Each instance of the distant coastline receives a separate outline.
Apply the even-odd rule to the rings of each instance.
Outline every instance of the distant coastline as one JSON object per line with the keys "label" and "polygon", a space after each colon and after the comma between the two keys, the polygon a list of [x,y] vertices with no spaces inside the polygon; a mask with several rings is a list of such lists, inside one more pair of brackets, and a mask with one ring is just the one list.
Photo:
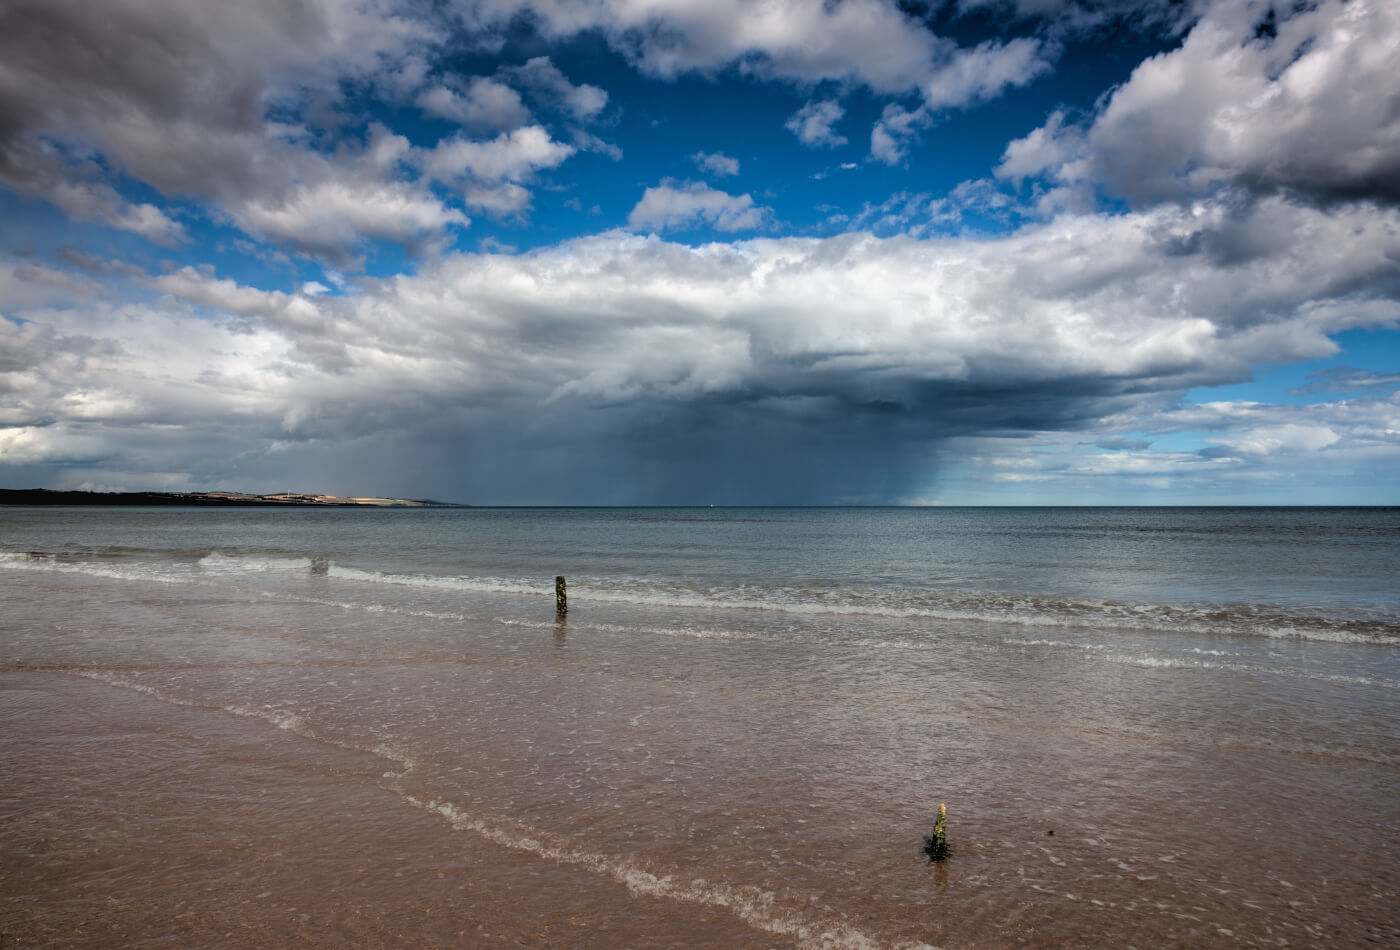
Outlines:
{"label": "distant coastline", "polygon": [[114,492],[68,491],[41,489],[0,489],[0,505],[111,506],[286,507],[367,507],[382,508],[427,507],[456,508],[469,506],[431,500],[370,497],[347,497],[319,494],[284,492],[258,495],[248,493],[224,491],[206,492]]}

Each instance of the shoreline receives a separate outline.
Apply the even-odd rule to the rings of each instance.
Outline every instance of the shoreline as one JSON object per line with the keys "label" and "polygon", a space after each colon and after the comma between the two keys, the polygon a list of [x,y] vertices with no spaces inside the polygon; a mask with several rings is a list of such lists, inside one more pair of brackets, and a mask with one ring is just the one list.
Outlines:
{"label": "shoreline", "polygon": [[278,493],[259,495],[235,492],[109,492],[69,491],[42,489],[0,489],[0,506],[47,506],[68,507],[79,506],[210,507],[347,507],[370,508],[462,508],[470,506],[431,500],[369,497],[352,497],[299,493]]}

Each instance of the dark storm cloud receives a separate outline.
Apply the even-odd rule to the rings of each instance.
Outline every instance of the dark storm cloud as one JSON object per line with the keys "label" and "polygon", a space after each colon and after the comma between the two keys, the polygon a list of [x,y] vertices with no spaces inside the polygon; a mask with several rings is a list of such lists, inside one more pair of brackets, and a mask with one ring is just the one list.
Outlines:
{"label": "dark storm cloud", "polygon": [[[347,5],[301,0],[260,0],[231,4],[157,4],[122,0],[90,4],[78,0],[13,0],[0,9],[0,139],[7,156],[36,134],[94,145],[126,172],[168,193],[232,199],[269,185],[261,147],[265,115],[278,82],[332,82],[343,71],[374,69],[378,52],[392,50],[398,41],[391,28],[383,38],[354,34],[368,28]],[[346,43],[332,39],[338,30],[352,34]]]}
{"label": "dark storm cloud", "polygon": [[[7,179],[43,160],[60,161],[59,155],[39,156],[31,142],[37,134],[62,139],[92,140],[131,173],[168,192],[195,194],[248,189],[256,186],[255,154],[249,146],[262,123],[265,80],[258,63],[236,54],[240,41],[254,38],[230,23],[226,49],[216,48],[203,11],[191,7],[161,9],[153,5],[121,2],[99,4],[16,0],[0,9],[0,150]],[[289,11],[280,17],[291,41],[305,40],[305,18],[294,15],[298,4],[270,5]],[[260,39],[283,43],[277,30]],[[171,141],[170,133],[184,129],[184,140]]]}
{"label": "dark storm cloud", "polygon": [[183,226],[150,204],[131,204],[106,179],[123,175],[151,186],[168,198],[190,198],[210,204],[249,233],[346,263],[362,237],[391,240],[411,247],[467,219],[435,199],[422,184],[398,179],[396,164],[404,155],[393,137],[371,133],[324,152],[313,146],[316,130],[300,124],[320,113],[312,106],[337,97],[343,80],[373,80],[437,38],[429,25],[397,16],[392,7],[369,6],[344,0],[259,0],[222,4],[149,3],[132,0],[15,0],[0,7],[0,183],[45,198],[76,219],[99,222],[169,244],[183,238]]}
{"label": "dark storm cloud", "polygon": [[[421,433],[384,436],[414,462],[409,467],[425,492],[440,497],[514,503],[591,504],[828,504],[846,499],[880,500],[936,470],[936,446],[899,431],[893,420],[865,420],[834,413],[795,419],[792,407],[736,404],[728,406],[637,406],[531,413],[522,417],[454,418],[440,429],[426,422]],[[364,464],[384,466],[392,462],[373,461],[367,445]],[[810,410],[823,408],[813,399]]]}
{"label": "dark storm cloud", "polygon": [[[1189,387],[1245,381],[1255,365],[1327,356],[1331,333],[1400,319],[1400,305],[1378,278],[1400,253],[1400,219],[1372,208],[1329,213],[1263,198],[1252,209],[1262,228],[1286,237],[1239,256],[1181,253],[1176,245],[1203,231],[1227,229],[1234,209],[1165,205],[1137,215],[1067,217],[998,238],[916,240],[855,234],[822,240],[787,238],[693,247],[617,231],[526,254],[456,254],[429,260],[415,274],[358,282],[354,297],[265,291],[191,267],[150,279],[161,308],[48,312],[44,318],[66,335],[111,339],[121,352],[100,366],[42,370],[52,386],[29,388],[30,419],[166,426],[147,433],[152,468],[191,472],[182,432],[195,428],[210,447],[224,440],[238,473],[318,473],[334,458],[364,477],[414,471],[415,493],[464,500],[658,502],[812,501],[903,496],[925,485],[950,440],[1045,433],[1161,431],[1164,409]],[[1334,446],[1375,427],[1374,415],[1329,426],[1240,418],[1261,434],[1231,442],[1234,459],[1263,459],[1271,447]],[[59,425],[9,436],[25,458],[74,457],[76,430]],[[1117,472],[1142,462],[1132,444],[1119,443]],[[192,308],[204,317],[170,330]]]}

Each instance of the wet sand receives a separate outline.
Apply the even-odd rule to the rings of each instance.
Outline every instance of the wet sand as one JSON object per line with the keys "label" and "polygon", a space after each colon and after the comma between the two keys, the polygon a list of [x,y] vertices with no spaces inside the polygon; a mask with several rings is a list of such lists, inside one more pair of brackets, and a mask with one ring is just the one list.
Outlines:
{"label": "wet sand", "polygon": [[474,835],[455,834],[441,817],[412,806],[381,786],[384,762],[377,756],[347,751],[220,711],[170,705],[140,694],[57,673],[0,673],[0,714],[5,770],[0,807],[0,947],[207,947],[353,946],[364,947],[565,947],[784,946],[788,941],[766,938],[722,910],[647,897],[592,872],[545,861]]}
{"label": "wet sand", "polygon": [[[526,947],[1363,947],[1400,944],[1400,735],[1393,647],[1125,632],[1108,647],[1103,633],[890,618],[580,603],[562,623],[538,617],[540,601],[523,595],[350,582],[310,570],[152,574],[84,564],[0,573],[0,925],[5,947],[521,946]],[[940,801],[948,802],[953,859],[931,866],[919,850]]]}

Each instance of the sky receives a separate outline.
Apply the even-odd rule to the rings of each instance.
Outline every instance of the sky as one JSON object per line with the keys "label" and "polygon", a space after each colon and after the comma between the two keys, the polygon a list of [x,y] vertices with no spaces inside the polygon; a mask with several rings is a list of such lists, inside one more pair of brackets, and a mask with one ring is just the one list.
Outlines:
{"label": "sky", "polygon": [[509,505],[1400,504],[1400,5],[1393,0],[929,0],[13,0],[0,0],[0,488],[305,491]]}

